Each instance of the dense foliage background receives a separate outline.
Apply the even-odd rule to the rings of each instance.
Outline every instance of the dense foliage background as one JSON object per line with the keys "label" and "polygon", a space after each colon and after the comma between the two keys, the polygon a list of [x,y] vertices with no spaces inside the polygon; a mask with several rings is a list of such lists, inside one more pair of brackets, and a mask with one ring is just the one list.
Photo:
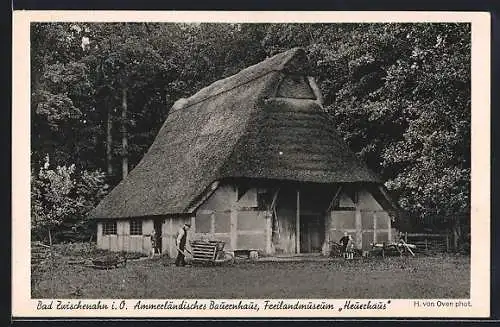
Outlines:
{"label": "dense foliage background", "polygon": [[90,24],[84,23],[38,23],[31,26],[32,93],[32,227],[35,238],[49,237],[59,240],[91,236],[93,228],[84,215],[135,166],[151,144],[174,102],[181,97],[188,97],[203,87],[281,51],[300,45],[306,49],[327,110],[337,128],[354,151],[387,181],[386,185],[404,210],[415,220],[436,216],[453,217],[468,214],[470,209],[470,24],[190,24],[122,23]]}

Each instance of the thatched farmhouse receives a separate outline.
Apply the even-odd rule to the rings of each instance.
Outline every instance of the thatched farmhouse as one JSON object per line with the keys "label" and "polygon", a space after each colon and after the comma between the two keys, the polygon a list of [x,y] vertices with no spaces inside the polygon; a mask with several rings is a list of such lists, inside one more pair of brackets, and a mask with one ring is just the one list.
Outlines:
{"label": "thatched farmhouse", "polygon": [[190,239],[223,239],[228,250],[256,250],[263,254],[288,254],[328,252],[330,240],[338,241],[345,230],[352,235],[357,248],[367,249],[371,243],[391,240],[395,235],[391,219],[394,207],[381,182],[355,155],[338,134],[322,108],[320,92],[313,79],[307,76],[307,60],[304,50],[297,48],[277,55],[227,78],[214,83],[187,99],[180,100],[174,105],[151,147],[135,168],[90,214],[98,221],[97,242],[100,249],[148,252],[151,246],[148,236],[154,228],[161,237],[161,250],[172,256],[176,254],[175,235],[181,225],[188,220],[192,224]]}

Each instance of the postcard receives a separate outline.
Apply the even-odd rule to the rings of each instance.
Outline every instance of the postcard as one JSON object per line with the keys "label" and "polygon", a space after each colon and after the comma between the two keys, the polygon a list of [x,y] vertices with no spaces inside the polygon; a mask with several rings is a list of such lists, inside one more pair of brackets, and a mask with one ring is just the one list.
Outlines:
{"label": "postcard", "polygon": [[196,11],[13,11],[13,113],[12,308],[14,317],[185,317],[280,318],[413,317],[476,318],[490,316],[490,15],[482,12],[290,12]]}

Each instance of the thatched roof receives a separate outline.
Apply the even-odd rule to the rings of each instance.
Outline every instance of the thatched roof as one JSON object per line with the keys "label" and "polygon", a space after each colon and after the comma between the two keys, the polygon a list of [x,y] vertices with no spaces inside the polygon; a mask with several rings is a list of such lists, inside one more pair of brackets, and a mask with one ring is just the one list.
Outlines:
{"label": "thatched roof", "polygon": [[350,151],[327,118],[319,102],[314,100],[303,100],[275,97],[277,88],[286,73],[303,74],[302,69],[308,65],[303,49],[292,49],[243,70],[235,75],[211,84],[194,95],[175,104],[149,150],[138,164],[90,214],[95,218],[109,218],[132,217],[186,213],[189,207],[214,181],[237,177],[323,183],[380,182],[378,178]]}

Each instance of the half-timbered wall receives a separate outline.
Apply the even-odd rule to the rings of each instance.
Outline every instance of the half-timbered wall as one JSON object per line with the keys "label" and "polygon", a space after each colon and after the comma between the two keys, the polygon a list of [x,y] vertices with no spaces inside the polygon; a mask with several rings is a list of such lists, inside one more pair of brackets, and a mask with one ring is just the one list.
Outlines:
{"label": "half-timbered wall", "polygon": [[388,214],[367,190],[360,189],[355,192],[356,202],[348,195],[343,192],[339,195],[338,205],[330,214],[330,219],[327,223],[328,234],[327,239],[338,242],[343,235],[344,232],[348,232],[353,238],[354,243],[357,248],[367,250],[370,248],[372,243],[390,242],[395,232],[391,227],[391,219]]}
{"label": "half-timbered wall", "polygon": [[270,235],[271,231],[268,229],[269,219],[266,211],[258,208],[257,194],[259,190],[255,188],[239,189],[232,185],[225,185],[220,187],[197,209],[193,224],[194,238],[199,239],[214,239],[224,241],[227,250],[249,249],[264,252],[269,252]]}
{"label": "half-timbered wall", "polygon": [[[391,241],[396,237],[396,231],[391,228],[391,219],[388,214],[367,190],[359,189],[354,193],[341,192],[338,196],[334,209],[323,216],[322,206],[307,198],[306,191],[302,191],[302,204],[295,189],[282,189],[277,195],[274,211],[258,202],[262,194],[272,195],[270,190],[254,188],[238,188],[232,185],[223,185],[216,189],[196,211],[192,216],[166,217],[162,220],[161,238],[162,252],[173,258],[177,252],[175,242],[178,230],[186,222],[191,222],[192,227],[188,239],[213,239],[225,241],[226,250],[255,250],[268,254],[294,254],[301,248],[297,240],[299,224],[297,218],[297,207],[299,203],[300,219],[308,219],[311,215],[324,221],[324,239],[322,252],[327,255],[329,248],[329,241],[339,241],[345,231],[353,237],[355,246],[361,249],[369,249],[372,243],[379,243]],[[150,235],[154,227],[153,219],[142,219],[142,235],[130,235],[130,220],[116,220],[116,234],[103,235],[103,222],[99,222],[97,227],[97,248],[119,251],[149,253],[151,249]],[[322,237],[315,234],[307,235],[309,243],[317,243],[316,237]]]}

